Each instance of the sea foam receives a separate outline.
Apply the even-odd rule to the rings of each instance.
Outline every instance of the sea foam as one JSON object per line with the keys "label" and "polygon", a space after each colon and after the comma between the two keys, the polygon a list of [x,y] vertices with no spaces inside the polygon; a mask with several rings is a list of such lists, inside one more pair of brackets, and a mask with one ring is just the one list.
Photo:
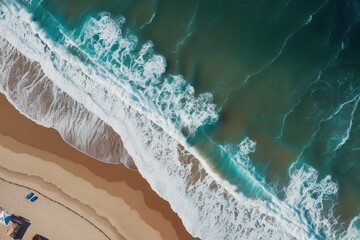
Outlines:
{"label": "sea foam", "polygon": [[[196,151],[186,144],[185,140],[180,134],[180,128],[186,128],[192,133],[204,124],[217,120],[217,109],[211,102],[211,94],[205,94],[195,97],[193,88],[185,83],[181,76],[172,76],[164,78],[165,61],[161,56],[154,54],[151,42],[145,44],[138,53],[132,52],[138,40],[132,35],[122,35],[121,30],[122,19],[112,20],[108,14],[102,14],[95,18],[90,18],[81,31],[71,36],[64,34],[61,45],[52,41],[31,20],[31,15],[11,1],[2,1],[7,4],[0,7],[0,35],[7,40],[2,39],[2,74],[9,76],[2,81],[3,90],[23,114],[43,125],[57,129],[64,136],[67,128],[73,128],[73,119],[82,124],[90,124],[82,129],[80,134],[71,134],[71,140],[80,146],[87,146],[82,140],[101,136],[93,142],[100,141],[106,135],[105,126],[110,126],[122,137],[123,145],[132,157],[139,171],[148,181],[153,189],[162,197],[166,199],[183,220],[185,226],[190,233],[203,239],[309,239],[320,238],[335,239],[341,236],[351,238],[357,234],[356,221],[350,225],[348,232],[337,233],[334,229],[337,220],[330,213],[324,217],[322,203],[336,194],[337,186],[328,176],[323,180],[317,181],[318,173],[314,172],[310,166],[291,172],[291,182],[286,190],[286,198],[281,200],[274,195],[269,200],[253,199],[244,196],[216,174],[212,170]],[[11,86],[11,68],[7,63],[7,56],[21,54],[27,56],[21,59],[27,64],[36,66],[19,73],[13,72],[19,80],[20,86]],[[254,143],[249,140],[240,145],[236,160],[241,168],[249,168],[248,154],[256,149]],[[62,107],[49,109],[40,107],[44,98],[47,102],[46,106],[67,106],[69,115],[63,115]],[[118,46],[117,56],[106,54],[113,45]],[[82,54],[81,61],[76,57],[68,53],[69,48]],[[94,128],[99,131],[92,134],[94,124],[101,121],[104,127]],[[42,87],[52,93],[51,97],[42,96]],[[48,116],[47,121],[41,122],[42,116]],[[36,83],[40,88],[33,87],[31,83]],[[28,106],[29,99],[34,105]],[[79,139],[79,135],[87,138]],[[36,77],[22,77],[32,75]]]}
{"label": "sea foam", "polygon": [[0,92],[4,93],[12,104],[23,114],[42,126],[54,128],[59,132],[64,140],[71,145],[81,151],[99,160],[109,163],[119,163],[121,162],[129,168],[136,169],[133,161],[124,148],[120,137],[112,128],[95,115],[90,112],[81,104],[75,101],[55,85],[43,73],[40,65],[36,62],[32,62],[15,49],[4,39],[0,37],[0,72],[1,76],[0,83]]}

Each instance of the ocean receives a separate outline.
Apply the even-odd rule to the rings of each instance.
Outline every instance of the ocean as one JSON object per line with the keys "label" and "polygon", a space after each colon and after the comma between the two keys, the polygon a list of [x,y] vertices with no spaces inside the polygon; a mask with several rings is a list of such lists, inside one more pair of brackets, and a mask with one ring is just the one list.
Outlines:
{"label": "ocean", "polygon": [[159,195],[170,203],[171,207],[179,215],[190,235],[204,239],[360,239],[360,192],[358,188],[360,181],[360,112],[358,106],[360,99],[360,0],[291,1],[287,0],[170,1],[100,0],[0,0],[0,90],[21,113],[43,126],[55,128],[70,145],[102,161],[125,164],[128,168],[137,169]]}

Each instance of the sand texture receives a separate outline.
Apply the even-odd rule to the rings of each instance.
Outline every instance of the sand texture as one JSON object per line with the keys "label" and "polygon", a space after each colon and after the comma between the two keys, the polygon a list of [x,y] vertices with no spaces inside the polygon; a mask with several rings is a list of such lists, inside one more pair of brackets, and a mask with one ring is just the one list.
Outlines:
{"label": "sand texture", "polygon": [[[0,102],[0,207],[29,220],[30,224],[23,238],[28,239],[33,236],[35,232],[40,233],[52,239],[193,239],[186,231],[179,218],[171,209],[169,204],[154,193],[147,182],[142,178],[138,172],[129,170],[122,166],[102,163],[91,158],[72,148],[64,142],[56,131],[39,126],[27,119],[16,111],[7,101],[1,94]],[[39,197],[38,201],[31,203],[23,198],[30,191],[34,191]],[[0,229],[1,235],[4,228],[2,225]]]}

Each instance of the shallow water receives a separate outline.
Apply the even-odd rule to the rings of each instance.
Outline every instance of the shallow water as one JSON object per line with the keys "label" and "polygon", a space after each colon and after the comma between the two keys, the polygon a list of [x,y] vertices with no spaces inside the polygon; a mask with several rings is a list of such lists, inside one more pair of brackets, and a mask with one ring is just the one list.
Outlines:
{"label": "shallow water", "polygon": [[[102,1],[96,0],[86,1],[34,0],[18,7],[29,10],[34,30],[42,33],[37,36],[49,46],[42,55],[64,46],[49,58],[55,67],[49,77],[52,81],[61,72],[67,72],[77,59],[79,66],[90,79],[79,80],[83,75],[68,75],[67,80],[54,80],[55,84],[112,127],[125,139],[124,132],[115,126],[117,117],[111,115],[120,101],[163,129],[169,135],[196,153],[207,162],[210,175],[230,183],[234,195],[239,194],[244,198],[263,200],[275,219],[281,219],[294,227],[292,236],[300,238],[344,238],[349,223],[357,216],[360,203],[360,193],[357,189],[360,152],[360,117],[358,106],[360,99],[359,40],[360,34],[360,1],[192,1]],[[162,175],[149,166],[138,169],[154,185]],[[156,158],[162,159],[164,154],[159,144],[150,149]],[[137,165],[142,165],[135,155],[136,147],[128,151]],[[108,86],[104,92],[92,90],[95,84]],[[87,96],[96,103],[97,107],[87,107]],[[240,233],[235,230],[231,236],[247,237],[250,233]],[[84,96],[76,96],[75,88],[84,91]],[[184,217],[188,229],[195,224]],[[170,174],[179,171],[178,166],[168,170]],[[61,58],[69,53],[66,65]],[[169,198],[161,186],[162,197]],[[145,144],[156,141],[152,136]],[[63,87],[71,81],[74,87]],[[16,45],[15,41],[2,34],[8,40]],[[127,149],[132,144],[123,141]],[[299,236],[304,230],[309,236]]]}

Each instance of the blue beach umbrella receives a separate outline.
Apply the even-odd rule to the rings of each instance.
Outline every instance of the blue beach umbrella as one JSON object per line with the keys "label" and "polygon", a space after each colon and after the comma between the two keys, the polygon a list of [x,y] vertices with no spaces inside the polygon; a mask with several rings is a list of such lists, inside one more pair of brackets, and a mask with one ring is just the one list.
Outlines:
{"label": "blue beach umbrella", "polygon": [[0,215],[0,223],[5,224],[3,225],[7,225],[13,217],[13,214],[10,214],[3,210]]}

